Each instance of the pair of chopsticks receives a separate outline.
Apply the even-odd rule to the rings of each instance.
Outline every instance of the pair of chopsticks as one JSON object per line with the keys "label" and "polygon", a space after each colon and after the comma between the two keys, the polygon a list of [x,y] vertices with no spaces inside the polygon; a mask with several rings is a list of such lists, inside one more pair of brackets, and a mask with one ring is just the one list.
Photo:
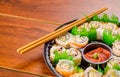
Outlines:
{"label": "pair of chopsticks", "polygon": [[[76,21],[70,24],[55,31],[43,37],[28,44],[18,49],[17,50],[18,53],[22,54],[28,51],[29,50],[30,50],[46,42],[55,38],[59,35],[64,33],[68,31],[74,26],[81,24],[87,20],[85,16],[84,18],[80,19],[79,19]],[[12,15],[8,14],[0,13],[0,16],[4,16],[16,18],[27,20],[35,21],[40,22],[51,24],[60,25],[60,23],[48,21],[35,19],[31,18],[22,17],[20,16]],[[93,17],[93,16],[101,13],[105,11],[106,9],[107,11],[107,8],[103,8],[99,10],[95,12],[94,12],[86,17],[91,18]]]}
{"label": "pair of chopsticks", "polygon": [[[22,54],[40,45],[53,39],[64,33],[68,31],[75,26],[76,26],[85,22],[86,20],[87,22],[87,18],[85,17],[81,18],[83,19],[79,19],[61,28],[45,36],[41,37],[41,38],[30,43],[22,47],[17,49],[17,52],[21,54]],[[101,9],[100,9],[92,13],[87,16],[89,18],[91,18],[95,15],[97,15],[103,12],[109,8],[103,8]]]}

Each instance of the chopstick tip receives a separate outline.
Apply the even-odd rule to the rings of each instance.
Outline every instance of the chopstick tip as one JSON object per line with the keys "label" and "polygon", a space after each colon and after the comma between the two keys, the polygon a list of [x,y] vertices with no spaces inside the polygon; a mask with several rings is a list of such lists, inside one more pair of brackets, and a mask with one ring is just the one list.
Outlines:
{"label": "chopstick tip", "polygon": [[20,55],[24,54],[18,50],[20,49],[17,49],[17,53],[22,54]]}
{"label": "chopstick tip", "polygon": [[107,9],[109,8],[105,7],[106,10],[109,10]]}
{"label": "chopstick tip", "polygon": [[102,8],[105,10],[108,10],[108,8],[106,7]]}

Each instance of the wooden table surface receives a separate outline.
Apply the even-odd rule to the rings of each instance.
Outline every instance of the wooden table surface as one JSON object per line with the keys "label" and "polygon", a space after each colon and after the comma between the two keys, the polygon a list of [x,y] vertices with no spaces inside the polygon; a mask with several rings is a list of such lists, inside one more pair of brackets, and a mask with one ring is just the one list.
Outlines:
{"label": "wooden table surface", "polygon": [[[32,21],[22,19],[0,16],[0,77],[27,77],[25,76],[32,77],[39,77],[36,75],[34,75],[23,73],[13,71],[4,69],[5,68],[9,68],[16,69],[20,70],[25,71],[43,76],[54,76],[54,75],[50,70],[45,63],[43,55],[44,49],[44,45],[42,45],[22,55],[21,55],[16,52],[16,49],[26,44],[43,36],[53,31],[58,27],[58,25],[47,23]],[[10,14],[19,16],[28,17],[36,19],[59,23],[63,24],[64,23],[74,19],[83,17],[83,16],[88,14],[103,7],[107,7],[110,9],[106,11],[107,13],[111,14],[113,13],[119,17],[120,17],[119,0],[74,0],[29,0],[0,0],[0,13]]]}

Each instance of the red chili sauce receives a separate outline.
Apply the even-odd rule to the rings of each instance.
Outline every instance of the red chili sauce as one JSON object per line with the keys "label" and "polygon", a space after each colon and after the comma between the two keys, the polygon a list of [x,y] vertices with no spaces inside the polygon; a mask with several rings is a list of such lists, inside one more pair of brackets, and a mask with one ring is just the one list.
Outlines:
{"label": "red chili sauce", "polygon": [[110,57],[110,52],[107,50],[101,47],[99,47],[95,49],[88,52],[84,54],[85,58],[86,58],[91,61],[94,62],[102,62],[106,60]]}

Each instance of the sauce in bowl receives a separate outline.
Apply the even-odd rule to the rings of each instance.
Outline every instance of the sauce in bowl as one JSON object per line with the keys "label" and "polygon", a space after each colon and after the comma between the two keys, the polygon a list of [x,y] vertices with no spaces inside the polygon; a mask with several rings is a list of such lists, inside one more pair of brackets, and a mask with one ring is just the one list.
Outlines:
{"label": "sauce in bowl", "polygon": [[103,62],[109,58],[111,54],[109,53],[111,52],[101,47],[99,47],[97,48],[92,50],[84,54],[85,58],[93,62]]}

